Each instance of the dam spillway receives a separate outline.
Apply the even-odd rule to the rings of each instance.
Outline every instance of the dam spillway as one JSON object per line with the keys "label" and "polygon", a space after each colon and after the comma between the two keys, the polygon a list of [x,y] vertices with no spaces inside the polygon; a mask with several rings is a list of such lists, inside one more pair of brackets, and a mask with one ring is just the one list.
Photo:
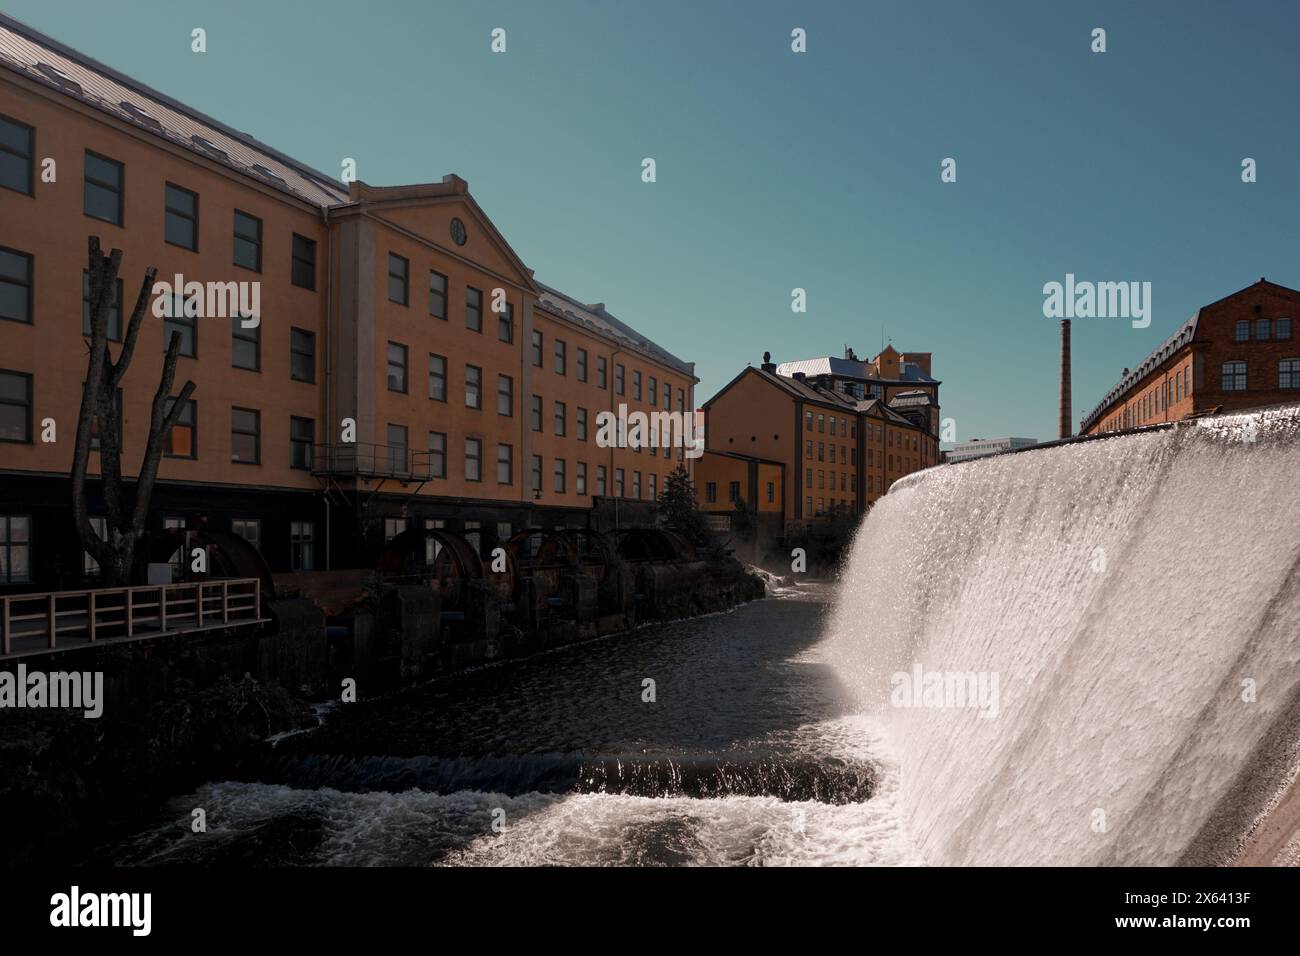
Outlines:
{"label": "dam spillway", "polygon": [[[919,852],[932,864],[1130,865],[1231,862],[1252,828],[1295,774],[1300,701],[1300,409],[1289,407],[1042,449],[930,470],[899,483],[869,514],[857,536],[829,623],[826,652],[860,708],[881,714],[900,766],[900,806]],[[955,701],[944,690],[967,679],[986,699]],[[916,675],[938,675],[929,698],[911,686]]]}

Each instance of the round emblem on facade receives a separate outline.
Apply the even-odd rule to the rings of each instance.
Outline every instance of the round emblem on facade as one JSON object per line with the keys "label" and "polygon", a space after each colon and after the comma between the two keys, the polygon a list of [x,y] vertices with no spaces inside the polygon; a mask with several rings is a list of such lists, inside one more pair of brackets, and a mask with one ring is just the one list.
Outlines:
{"label": "round emblem on facade", "polygon": [[467,239],[467,235],[465,227],[462,221],[458,218],[452,218],[450,225],[450,230],[453,241],[458,245],[464,245]]}

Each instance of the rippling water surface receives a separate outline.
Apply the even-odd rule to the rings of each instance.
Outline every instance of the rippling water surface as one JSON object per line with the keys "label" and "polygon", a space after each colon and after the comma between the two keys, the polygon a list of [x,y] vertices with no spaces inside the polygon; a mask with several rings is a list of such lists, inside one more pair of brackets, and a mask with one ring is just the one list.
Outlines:
{"label": "rippling water surface", "polygon": [[[284,739],[240,781],[215,782],[172,800],[155,824],[113,849],[111,857],[120,864],[460,865],[539,864],[672,865],[827,863],[892,864],[921,862],[905,836],[895,804],[896,772],[872,721],[852,713],[843,690],[817,649],[829,592],[813,587],[713,616],[651,627],[449,677],[401,695],[334,708],[321,730]],[[205,809],[208,833],[190,833],[191,810]],[[655,681],[655,702],[642,701],[645,678]]]}

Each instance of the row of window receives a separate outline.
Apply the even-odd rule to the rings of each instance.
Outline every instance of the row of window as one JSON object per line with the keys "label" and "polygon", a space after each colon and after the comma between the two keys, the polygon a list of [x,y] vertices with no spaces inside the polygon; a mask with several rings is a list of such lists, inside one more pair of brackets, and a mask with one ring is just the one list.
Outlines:
{"label": "row of window", "polygon": [[1239,320],[1235,323],[1235,342],[1242,343],[1252,341],[1252,332],[1254,341],[1265,341],[1274,340],[1281,341],[1290,340],[1292,336],[1292,320],[1288,318],[1281,318],[1274,320],[1260,318],[1252,321],[1247,319]]}
{"label": "row of window", "polygon": [[[30,324],[33,320],[33,286],[34,264],[32,255],[13,249],[0,247],[0,318]],[[179,355],[197,359],[198,320],[194,312],[177,297],[164,310],[163,342],[165,350],[174,332],[181,335]],[[261,372],[262,321],[246,328],[244,316],[231,318],[232,351],[231,367]],[[315,332],[290,327],[290,377],[294,380],[314,384],[316,377]],[[116,284],[109,314],[107,336],[110,341],[120,342],[124,333],[122,318],[123,284],[120,278]],[[82,336],[91,336],[90,293],[88,272],[83,269]]]}
{"label": "row of window", "polygon": [[[120,226],[124,226],[125,166],[122,162],[86,149],[84,156],[83,185],[83,211],[86,216]],[[0,116],[0,186],[34,197],[35,129],[8,117]],[[163,200],[164,239],[169,244],[197,252],[199,247],[199,194],[178,184],[165,181]],[[260,273],[262,268],[263,224],[261,218],[237,209],[233,213],[232,236],[232,264]],[[311,290],[316,289],[316,241],[295,233],[291,236],[291,284]]]}
{"label": "row of window", "polygon": [[[407,307],[410,303],[411,268],[409,259],[389,251],[388,258],[388,300]],[[647,387],[643,387],[642,371],[633,368],[631,374],[632,398],[659,407],[661,394],[663,408],[672,408],[672,385],[665,381],[661,393],[657,376],[647,376]],[[428,311],[431,316],[444,320],[448,319],[449,282],[446,275],[429,269]],[[483,332],[484,291],[466,284],[464,309],[466,329],[479,333]],[[504,302],[504,311],[498,311],[498,341],[513,344],[515,333],[513,305]],[[552,368],[556,375],[567,376],[569,368],[568,342],[555,337],[552,342]],[[579,347],[575,349],[574,373],[578,381],[588,383],[591,370],[589,350]],[[532,365],[539,368],[545,367],[545,336],[540,330],[533,330],[531,338]],[[595,384],[602,389],[608,388],[608,359],[598,355],[595,359]],[[617,395],[626,395],[627,370],[622,363],[614,363],[614,387]],[[685,389],[677,388],[677,410],[684,411]]]}
{"label": "row of window", "polygon": [[[851,463],[856,466],[857,462],[856,448],[850,448],[846,446],[831,445],[829,451],[829,461],[834,464],[837,459],[837,447],[838,449],[838,460],[840,464]],[[827,461],[826,443],[818,442],[816,446],[816,461]],[[814,453],[814,444],[812,440],[805,440],[805,459],[812,461]]]}

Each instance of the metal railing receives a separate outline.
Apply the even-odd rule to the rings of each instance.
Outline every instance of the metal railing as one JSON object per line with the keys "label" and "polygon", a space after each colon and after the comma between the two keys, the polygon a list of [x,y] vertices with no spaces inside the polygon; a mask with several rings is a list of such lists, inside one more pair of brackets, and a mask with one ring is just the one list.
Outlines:
{"label": "metal railing", "polygon": [[0,649],[2,656],[42,650],[54,650],[110,639],[153,637],[217,627],[250,624],[262,621],[260,581],[254,577],[185,583],[0,596]]}
{"label": "metal railing", "polygon": [[398,445],[357,442],[359,443],[316,444],[312,448],[312,474],[340,477],[394,478],[404,481],[428,481],[432,476],[432,452],[415,450]]}

